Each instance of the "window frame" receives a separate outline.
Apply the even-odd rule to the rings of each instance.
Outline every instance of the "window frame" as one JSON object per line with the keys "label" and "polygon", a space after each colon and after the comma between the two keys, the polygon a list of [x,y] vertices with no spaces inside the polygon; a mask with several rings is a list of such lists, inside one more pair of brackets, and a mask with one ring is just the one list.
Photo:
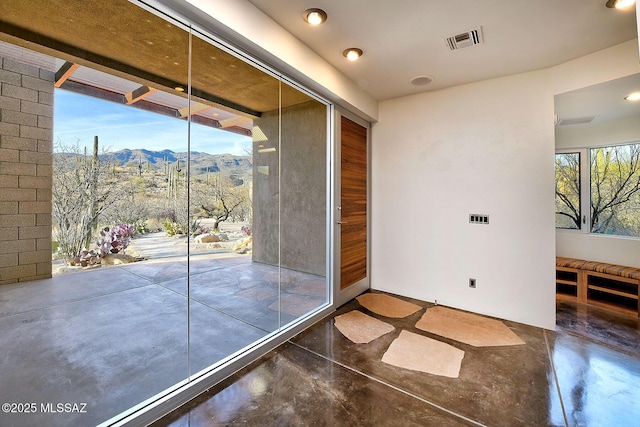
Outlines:
{"label": "window frame", "polygon": [[[580,160],[579,164],[580,186],[580,201],[581,225],[579,229],[564,228],[555,226],[555,230],[570,233],[591,233],[589,224],[591,215],[590,206],[590,148],[581,147],[579,148],[572,148],[556,149],[554,156],[554,161],[557,154],[567,154],[578,153]],[[583,172],[588,170],[588,173]]]}
{"label": "window frame", "polygon": [[580,201],[582,221],[580,229],[574,229],[555,227],[556,231],[567,233],[589,234],[590,235],[609,238],[628,239],[640,240],[640,237],[628,235],[614,234],[595,233],[591,231],[591,153],[593,149],[640,144],[640,140],[633,140],[624,142],[595,144],[590,146],[586,146],[569,148],[568,147],[555,149],[554,159],[556,154],[579,153],[580,157]]}

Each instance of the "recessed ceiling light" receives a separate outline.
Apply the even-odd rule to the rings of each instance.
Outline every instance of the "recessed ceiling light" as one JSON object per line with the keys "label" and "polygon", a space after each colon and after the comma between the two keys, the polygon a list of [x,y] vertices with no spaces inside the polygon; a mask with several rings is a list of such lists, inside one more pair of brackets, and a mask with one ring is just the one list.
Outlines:
{"label": "recessed ceiling light", "polygon": [[410,83],[415,86],[424,86],[432,82],[433,80],[432,76],[428,76],[424,75],[426,76],[418,76],[411,79]]}
{"label": "recessed ceiling light", "polygon": [[348,60],[353,61],[357,60],[359,57],[363,55],[363,51],[361,49],[357,48],[349,48],[343,51],[343,56],[345,56]]}
{"label": "recessed ceiling light", "polygon": [[320,9],[315,8],[311,8],[306,10],[303,14],[303,19],[308,23],[312,25],[319,25],[323,23],[327,20],[327,16],[326,12]]}
{"label": "recessed ceiling light", "polygon": [[634,92],[625,97],[626,100],[633,101],[640,101],[640,92]]}
{"label": "recessed ceiling light", "polygon": [[635,3],[635,0],[608,0],[606,4],[606,7],[611,8],[615,8],[620,9],[624,8],[629,7]]}
{"label": "recessed ceiling light", "polygon": [[183,86],[177,85],[174,89],[179,92],[184,92],[184,90],[185,90]]}

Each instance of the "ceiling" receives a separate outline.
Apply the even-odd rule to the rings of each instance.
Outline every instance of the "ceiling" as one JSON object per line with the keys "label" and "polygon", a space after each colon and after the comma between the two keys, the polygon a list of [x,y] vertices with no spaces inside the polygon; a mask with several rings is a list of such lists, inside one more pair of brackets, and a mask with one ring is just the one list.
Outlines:
{"label": "ceiling", "polygon": [[[312,100],[309,96],[257,68],[199,36],[190,37],[189,32],[179,25],[165,20],[126,0],[85,0],[79,1],[25,0],[1,0],[0,5],[0,53],[56,72],[56,85],[62,88],[183,118],[190,114],[193,120],[246,134],[251,127],[251,121],[265,113]],[[59,78],[64,63],[75,66],[67,77]],[[193,104],[188,112],[187,89],[191,89]],[[23,51],[18,48],[25,48],[36,52]]]}
{"label": "ceiling", "polygon": [[[376,0],[248,0],[378,100],[386,99],[550,67],[638,37],[634,7],[624,10],[605,8],[606,0],[537,0],[533,1],[495,0],[398,0],[392,1]],[[484,43],[454,51],[448,48],[444,38],[480,27]],[[313,28],[301,18],[307,8],[321,8],[328,14],[327,22]],[[357,62],[347,61],[341,53],[348,47],[360,47],[365,53]],[[424,86],[410,85],[411,78],[424,75],[431,76],[434,82]]]}
{"label": "ceiling", "polygon": [[[625,10],[606,9],[604,0],[537,0],[533,1],[463,0],[398,0],[394,1],[370,0],[248,0],[377,99],[381,100],[549,67],[636,38],[635,7]],[[185,95],[172,91],[175,86],[187,84],[188,34],[180,27],[148,13],[127,1],[85,0],[78,2],[42,0],[2,0],[0,4],[0,39],[63,59],[51,65],[53,71],[59,70],[65,60],[81,65],[66,85],[78,82],[116,93],[122,97],[138,88],[160,88],[134,105],[143,108],[168,107],[167,113],[180,115],[186,104]],[[251,127],[250,121],[238,121],[234,117],[250,119],[277,108],[281,99],[286,106],[309,101],[309,97],[293,88],[280,85],[279,81],[200,38],[193,38],[192,92],[196,101],[217,108],[199,111],[193,118],[220,127],[244,132]],[[558,115],[563,119],[593,115],[602,120],[626,113],[613,111],[613,107],[629,108],[620,99],[619,92],[626,90],[618,85],[596,87],[593,94],[578,93],[579,101],[560,100]],[[479,27],[483,40],[481,44],[451,52],[444,38]],[[303,11],[316,6],[328,12],[328,21],[314,28],[302,20]],[[347,61],[341,53],[347,46],[364,49],[364,55],[356,62]],[[425,86],[410,85],[411,78],[425,75],[433,77],[433,82]],[[629,78],[624,84],[640,85],[640,81]],[[108,78],[91,70],[103,71],[115,77]],[[616,93],[605,97],[605,89]],[[155,75],[144,70],[156,70]]]}
{"label": "ceiling", "polygon": [[633,117],[640,118],[640,102],[633,102],[625,100],[625,96],[635,92],[640,92],[640,73],[556,95],[555,99],[555,111],[558,117],[558,126],[581,126],[591,124],[600,124],[606,122],[624,120]]}

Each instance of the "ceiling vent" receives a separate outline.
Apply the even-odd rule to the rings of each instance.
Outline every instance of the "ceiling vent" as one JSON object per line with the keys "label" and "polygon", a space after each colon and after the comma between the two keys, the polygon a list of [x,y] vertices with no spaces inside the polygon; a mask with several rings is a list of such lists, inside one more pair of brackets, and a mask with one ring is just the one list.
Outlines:
{"label": "ceiling vent", "polygon": [[559,120],[557,125],[560,126],[572,125],[587,124],[591,123],[595,118],[597,116],[587,116],[585,117],[571,118]]}
{"label": "ceiling vent", "polygon": [[481,27],[478,27],[469,31],[448,37],[445,40],[450,50],[452,51],[480,44],[483,42],[482,38],[482,34]]}

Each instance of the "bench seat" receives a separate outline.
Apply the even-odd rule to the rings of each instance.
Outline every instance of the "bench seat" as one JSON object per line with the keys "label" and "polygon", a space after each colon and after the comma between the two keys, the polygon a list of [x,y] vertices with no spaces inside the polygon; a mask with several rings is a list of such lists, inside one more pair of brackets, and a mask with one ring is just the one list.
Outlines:
{"label": "bench seat", "polygon": [[598,272],[614,276],[618,276],[638,280],[640,280],[640,269],[638,268],[618,265],[594,261],[589,261],[572,258],[556,257],[556,266],[561,267],[579,269]]}
{"label": "bench seat", "polygon": [[[556,257],[556,273],[557,295],[568,295],[576,298],[580,302],[599,306],[628,314],[639,315],[640,311],[638,304],[640,297],[640,269],[636,268],[595,261],[591,261],[573,258]],[[571,290],[567,293],[567,288]]]}

